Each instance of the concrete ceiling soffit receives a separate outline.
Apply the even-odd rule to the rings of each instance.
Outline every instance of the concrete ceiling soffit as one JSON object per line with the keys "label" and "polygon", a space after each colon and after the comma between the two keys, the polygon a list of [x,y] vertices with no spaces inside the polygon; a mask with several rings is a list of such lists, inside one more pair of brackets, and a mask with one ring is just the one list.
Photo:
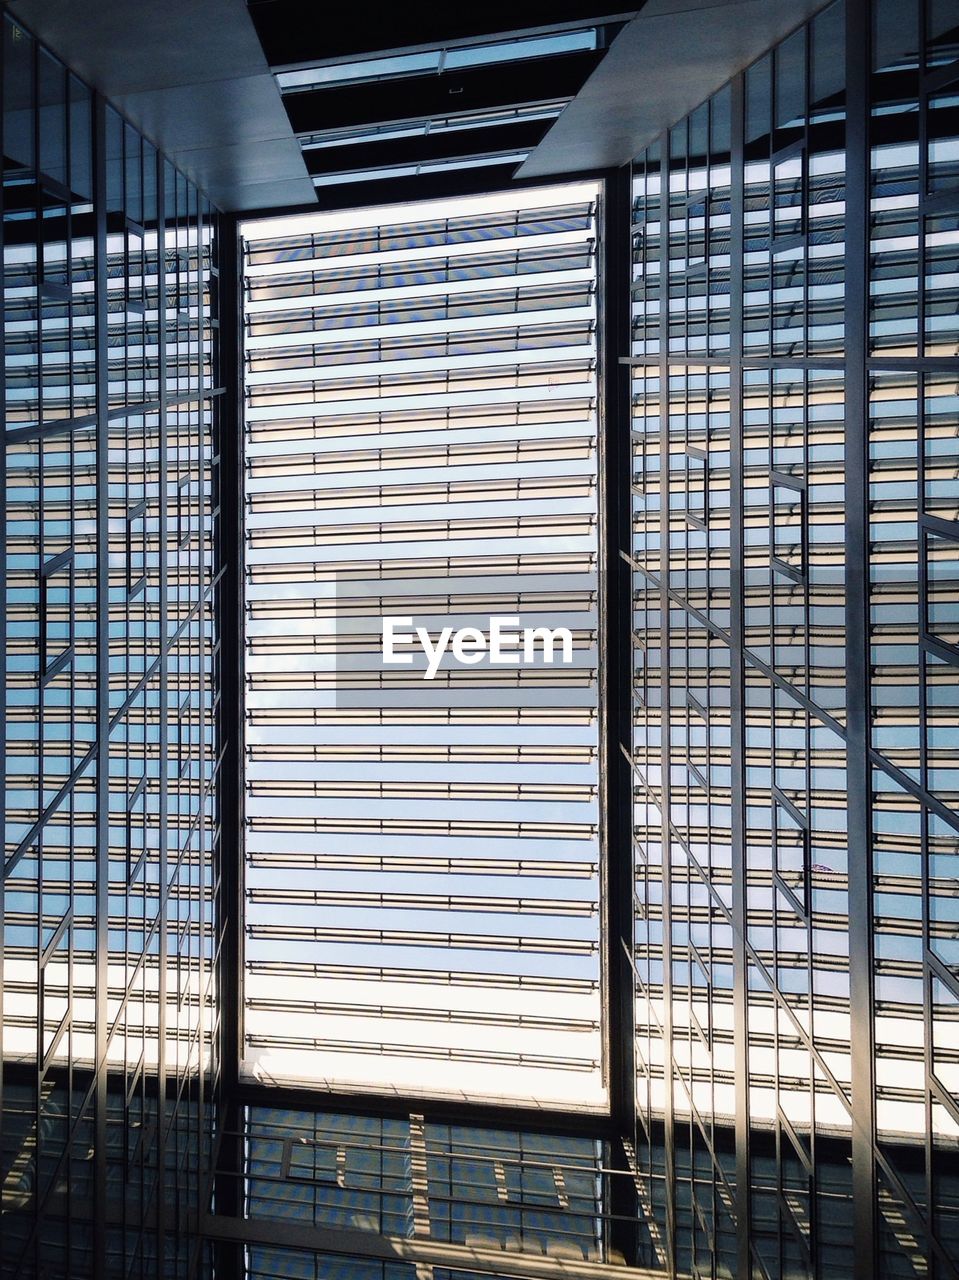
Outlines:
{"label": "concrete ceiling soffit", "polygon": [[263,207],[309,204],[316,193],[244,0],[97,0],[90,4],[67,0],[12,0],[8,10],[73,70],[92,85],[169,158],[221,209],[231,211]]}
{"label": "concrete ceiling soffit", "polygon": [[826,4],[830,0],[651,0],[617,37],[609,52],[516,175],[520,178],[544,177],[565,172],[617,167],[630,161],[664,130],[695,108],[736,74]]}

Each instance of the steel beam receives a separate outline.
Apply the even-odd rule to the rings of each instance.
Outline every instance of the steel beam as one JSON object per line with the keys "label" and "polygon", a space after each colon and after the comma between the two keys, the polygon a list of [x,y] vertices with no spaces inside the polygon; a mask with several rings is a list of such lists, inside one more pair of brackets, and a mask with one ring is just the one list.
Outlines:
{"label": "steel beam", "polygon": [[295,133],[309,134],[340,128],[438,117],[540,103],[568,100],[574,96],[603,57],[603,50],[577,52],[437,74],[417,75],[370,82],[286,93],[283,100]]}
{"label": "steel beam", "polygon": [[487,128],[466,128],[427,133],[414,137],[395,138],[352,144],[347,140],[337,145],[307,150],[304,154],[310,175],[357,172],[445,160],[532,150],[544,136],[553,120],[519,120]]}

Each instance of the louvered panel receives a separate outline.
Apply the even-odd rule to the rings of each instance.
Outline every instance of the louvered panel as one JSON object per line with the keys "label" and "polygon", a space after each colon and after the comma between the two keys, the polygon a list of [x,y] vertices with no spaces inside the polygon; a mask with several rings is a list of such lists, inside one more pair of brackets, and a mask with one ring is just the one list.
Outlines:
{"label": "louvered panel", "polygon": [[[245,1070],[273,1078],[351,1088],[488,1097],[561,1106],[603,1106],[598,827],[598,591],[595,186],[579,185],[390,211],[290,219],[246,226],[246,640],[247,798]],[[574,638],[569,662],[464,665],[447,655],[430,681],[420,648],[405,667],[384,664],[381,620],[398,615],[436,635],[444,626],[488,629],[491,616],[515,617],[522,627],[566,627]]]}

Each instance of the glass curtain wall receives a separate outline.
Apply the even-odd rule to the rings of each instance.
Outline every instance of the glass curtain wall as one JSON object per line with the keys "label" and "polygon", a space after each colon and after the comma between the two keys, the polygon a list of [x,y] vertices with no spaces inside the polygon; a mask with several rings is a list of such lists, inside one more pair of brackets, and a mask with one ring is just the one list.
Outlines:
{"label": "glass curtain wall", "polygon": [[636,970],[638,1161],[662,1213],[670,1261],[680,1272],[744,1278],[959,1275],[959,952],[957,948],[959,639],[957,605],[959,382],[959,15],[953,3],[849,0],[830,6],[653,144],[633,165],[633,536],[635,667]]}
{"label": "glass curtain wall", "polygon": [[217,704],[215,388],[216,243],[213,210],[156,149],[11,19],[2,18],[2,368],[5,446],[0,500],[4,511],[5,844],[2,867],[2,1067],[0,1260],[4,1277],[187,1276],[198,1260],[198,1242],[184,1226],[206,1198],[219,1067],[215,916],[220,850],[216,800]]}
{"label": "glass curtain wall", "polygon": [[[354,1232],[359,1254],[376,1250],[378,1236],[391,1242],[401,1274],[430,1266],[431,1249],[439,1265],[430,1274],[443,1275],[458,1262],[468,1274],[471,1250],[480,1253],[484,1274],[510,1275],[510,1261],[544,1265],[548,1259],[581,1264],[587,1276],[601,1263],[616,1264],[624,1277],[636,1276],[614,1244],[610,1183],[621,1175],[610,1171],[609,1144],[600,1139],[437,1122],[421,1115],[390,1118],[252,1107],[246,1110],[244,1130],[246,1149],[245,1213],[261,1240],[250,1256],[250,1280],[271,1277],[287,1250],[264,1244],[272,1236],[279,1245],[283,1236],[275,1229],[285,1221],[332,1234]],[[356,1261],[357,1275],[380,1275],[381,1261]],[[289,1261],[290,1275],[314,1275]]]}

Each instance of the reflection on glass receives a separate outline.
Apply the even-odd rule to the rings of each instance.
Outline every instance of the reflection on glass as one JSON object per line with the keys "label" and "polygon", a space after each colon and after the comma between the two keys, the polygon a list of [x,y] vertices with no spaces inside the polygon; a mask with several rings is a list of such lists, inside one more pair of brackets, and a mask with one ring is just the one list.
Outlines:
{"label": "reflection on glass", "polygon": [[[213,228],[209,210],[179,177],[160,220],[158,153],[108,108],[105,135],[95,137],[93,93],[11,20],[3,17],[3,257],[6,474],[5,674],[7,695],[3,936],[0,1271],[6,1276],[92,1278],[138,1275],[161,1250],[154,1228],[159,1213],[195,1212],[204,1191],[212,1137],[215,1048],[214,841],[218,827],[211,792],[217,747],[212,698],[212,415],[208,372],[213,331],[201,299],[209,275]],[[183,454],[190,456],[196,496],[196,536],[175,567],[164,545]],[[191,251],[182,331],[171,329],[160,303],[158,264],[181,235]],[[168,709],[175,693],[191,693],[189,768],[172,772]],[[186,1236],[177,1227],[167,1238],[168,1275],[188,1275]],[[99,242],[93,176],[97,156],[106,162],[106,235]],[[185,428],[171,427],[165,401],[182,388],[195,397]],[[96,1205],[104,1206],[106,1253],[94,1253]],[[179,626],[164,632],[177,595],[188,601]],[[106,308],[107,329],[97,330],[98,300]],[[160,381],[164,354],[171,377]]]}
{"label": "reflection on glass", "polygon": [[[868,191],[850,194],[846,131],[844,6],[837,2],[744,72],[742,150],[723,155],[714,123],[729,111],[722,93],[675,126],[633,164],[633,541],[635,658],[632,760],[635,778],[637,1104],[641,1112],[681,1121],[668,1172],[650,1134],[644,1132],[636,1158],[676,1221],[675,1256],[695,1272],[737,1274],[727,1251],[736,1234],[733,1117],[746,1108],[752,1264],[769,1279],[851,1274],[852,1244],[836,1230],[851,1196],[848,1164],[856,1096],[873,1089],[872,1154],[882,1172],[876,1201],[880,1274],[927,1274],[933,1254],[959,1261],[956,1226],[957,1082],[950,1074],[959,1046],[950,1011],[959,998],[956,940],[959,873],[959,555],[955,290],[959,224],[956,207],[957,43],[954,5],[878,0],[872,9]],[[847,333],[847,223],[868,202],[867,331]],[[857,746],[862,707],[848,705],[850,627],[861,620],[868,629],[868,744]],[[869,833],[850,829],[847,766],[851,748],[870,752]],[[742,329],[711,347],[713,299],[742,282]],[[856,446],[856,341],[867,343],[867,452]],[[853,1046],[872,1036],[874,1081],[853,1085]],[[873,974],[873,1001],[850,1007],[852,960]],[[850,955],[850,913],[869,913],[869,955]],[[866,568],[846,556],[865,499]],[[742,821],[742,872],[735,823]]]}

